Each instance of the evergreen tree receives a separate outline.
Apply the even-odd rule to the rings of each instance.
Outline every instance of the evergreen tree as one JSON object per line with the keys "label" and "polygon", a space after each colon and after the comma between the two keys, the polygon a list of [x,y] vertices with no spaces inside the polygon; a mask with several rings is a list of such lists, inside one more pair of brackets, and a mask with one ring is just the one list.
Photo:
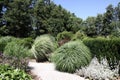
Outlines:
{"label": "evergreen tree", "polygon": [[105,13],[103,18],[103,22],[102,35],[106,36],[110,34],[111,34],[113,27],[110,26],[111,21],[112,23],[113,17],[113,12],[114,10],[112,5],[109,5],[106,9],[106,13]]}
{"label": "evergreen tree", "polygon": [[7,11],[5,13],[3,18],[4,18],[7,23],[6,26],[7,31],[8,29],[8,34],[11,35],[18,37],[26,37],[30,35],[32,29],[31,24],[31,19],[29,9],[30,11],[31,0],[14,0],[14,1],[9,3],[7,9]]}
{"label": "evergreen tree", "polygon": [[88,34],[86,35],[93,37],[91,36],[96,36],[97,34],[96,28],[95,25],[96,18],[94,17],[88,17],[85,22],[85,26],[84,30],[85,34]]}
{"label": "evergreen tree", "polygon": [[101,35],[102,32],[101,31],[103,27],[103,15],[102,14],[98,14],[96,18],[95,23],[96,31],[97,35]]}

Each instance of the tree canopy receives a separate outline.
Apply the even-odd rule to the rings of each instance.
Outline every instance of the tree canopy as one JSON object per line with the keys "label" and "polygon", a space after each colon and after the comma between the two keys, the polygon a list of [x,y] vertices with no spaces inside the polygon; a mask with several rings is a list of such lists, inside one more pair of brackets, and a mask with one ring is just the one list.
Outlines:
{"label": "tree canopy", "polygon": [[75,14],[70,12],[65,9],[60,5],[56,5],[55,3],[50,0],[1,0],[0,3],[0,35],[3,36],[9,35],[17,37],[35,37],[42,34],[51,34],[55,36],[59,33],[65,31],[70,31],[74,33],[75,33],[80,30],[84,32],[86,35],[91,37],[100,35],[105,36],[111,35],[112,34],[116,34],[120,32],[120,3],[118,3],[118,5],[114,7],[110,3],[106,9],[106,12],[103,14],[99,14],[95,17],[89,17],[85,20],[83,20],[80,18],[76,17],[76,15]]}

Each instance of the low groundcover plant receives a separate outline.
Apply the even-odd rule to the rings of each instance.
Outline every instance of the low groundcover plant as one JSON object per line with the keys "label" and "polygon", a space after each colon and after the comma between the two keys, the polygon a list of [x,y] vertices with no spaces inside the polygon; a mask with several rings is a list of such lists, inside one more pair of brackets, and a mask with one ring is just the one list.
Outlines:
{"label": "low groundcover plant", "polygon": [[27,74],[22,70],[18,69],[16,69],[8,65],[6,65],[0,64],[0,80],[32,80],[31,76]]}
{"label": "low groundcover plant", "polygon": [[81,76],[85,76],[83,77],[95,80],[97,79],[98,80],[104,80],[109,79],[107,80],[111,79],[109,80],[113,79],[111,80],[115,79],[116,80],[115,78],[116,78],[120,75],[118,74],[119,70],[119,65],[117,65],[115,69],[111,70],[106,58],[103,59],[99,62],[97,58],[95,57],[94,57],[89,65],[90,66],[84,67],[80,68],[82,69],[76,70],[76,74],[80,75]]}

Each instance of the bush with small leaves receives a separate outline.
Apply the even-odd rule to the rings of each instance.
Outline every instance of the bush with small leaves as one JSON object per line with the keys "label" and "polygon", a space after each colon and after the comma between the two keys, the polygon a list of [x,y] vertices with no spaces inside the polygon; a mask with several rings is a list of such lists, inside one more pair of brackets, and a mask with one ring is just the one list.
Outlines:
{"label": "bush with small leaves", "polygon": [[93,56],[93,57],[96,56],[100,61],[101,57],[106,57],[108,61],[110,66],[112,67],[110,68],[114,68],[114,65],[117,65],[115,64],[114,64],[117,60],[117,64],[118,63],[118,62],[120,59],[120,38],[113,38],[113,39],[101,37],[96,37],[98,38],[89,38],[83,39],[83,43],[90,49]]}
{"label": "bush with small leaves", "polygon": [[72,32],[64,31],[62,32],[57,35],[57,39],[59,46],[64,45],[62,44],[66,44],[65,43],[70,41],[74,35]]}
{"label": "bush with small leaves", "polygon": [[81,40],[85,38],[86,37],[88,37],[81,31],[77,31],[79,32],[76,32],[72,39],[73,40],[81,39],[79,40]]}
{"label": "bush with small leaves", "polygon": [[72,73],[76,71],[75,70],[80,68],[80,67],[88,65],[91,60],[91,54],[89,49],[80,41],[71,41],[65,44],[59,48],[53,53],[51,57],[51,62],[52,60],[55,64],[56,66],[56,70],[57,69],[61,71],[68,72]]}
{"label": "bush with small leaves", "polygon": [[36,59],[38,62],[45,61],[49,60],[50,53],[52,53],[55,49],[57,47],[56,42],[54,38],[55,37],[53,37],[50,35],[41,35],[41,36],[36,38],[32,47],[31,51],[34,55]]}
{"label": "bush with small leaves", "polygon": [[57,35],[57,39],[58,41],[66,38],[67,39],[72,39],[72,38],[74,34],[72,32],[64,31],[62,32]]}

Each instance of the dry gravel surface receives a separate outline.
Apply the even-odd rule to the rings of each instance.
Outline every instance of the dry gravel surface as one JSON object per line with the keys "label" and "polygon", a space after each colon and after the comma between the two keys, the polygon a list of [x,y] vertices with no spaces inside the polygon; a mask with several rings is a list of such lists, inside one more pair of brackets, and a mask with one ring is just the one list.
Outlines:
{"label": "dry gravel surface", "polygon": [[63,72],[58,72],[60,71],[55,70],[55,65],[52,63],[43,63],[29,62],[29,66],[32,67],[32,68],[31,72],[36,75],[38,76],[36,77],[40,78],[37,80],[85,80],[85,79],[74,74],[67,73]]}

